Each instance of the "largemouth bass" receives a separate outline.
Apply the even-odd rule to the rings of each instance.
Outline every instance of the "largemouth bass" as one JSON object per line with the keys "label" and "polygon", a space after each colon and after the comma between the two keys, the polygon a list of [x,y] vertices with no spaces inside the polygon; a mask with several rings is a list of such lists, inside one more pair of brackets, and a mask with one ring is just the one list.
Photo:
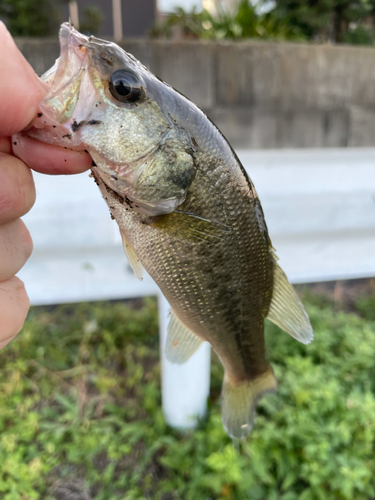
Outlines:
{"label": "largemouth bass", "polygon": [[181,94],[156,77],[138,61],[115,44],[80,34],[69,24],[63,24],[60,31],[61,56],[43,78],[51,86],[38,115],[25,133],[42,141],[88,151],[93,159],[93,176],[121,232],[125,253],[137,276],[141,278],[144,267],[156,282],[172,307],[166,347],[167,358],[174,363],[184,363],[206,340],[213,346],[225,369],[222,393],[222,416],[224,428],[231,437],[244,437],[253,427],[256,404],[264,394],[275,390],[277,385],[272,369],[265,356],[264,319],[268,318],[300,342],[309,343],[313,337],[311,326],[303,306],[279,265],[269,237],[263,211],[255,188],[228,142],[202,111]]}

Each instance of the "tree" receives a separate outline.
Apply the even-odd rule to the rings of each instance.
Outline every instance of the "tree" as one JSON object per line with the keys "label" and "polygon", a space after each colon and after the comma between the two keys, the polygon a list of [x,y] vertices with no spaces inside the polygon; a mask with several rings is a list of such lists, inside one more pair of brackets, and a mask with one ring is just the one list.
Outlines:
{"label": "tree", "polygon": [[79,26],[81,32],[87,35],[97,35],[100,29],[104,17],[102,11],[96,6],[87,6],[83,11],[83,18],[80,22],[80,28]]}
{"label": "tree", "polygon": [[306,38],[298,27],[290,23],[287,17],[278,13],[275,9],[264,13],[259,12],[254,3],[249,0],[239,0],[233,9],[229,10],[222,8],[217,8],[214,14],[205,9],[199,10],[195,7],[189,12],[180,7],[174,12],[168,15],[164,22],[155,25],[151,31],[151,37],[171,37],[176,34],[185,38],[198,38],[210,40],[256,38],[286,40],[302,40]]}
{"label": "tree", "polygon": [[59,9],[53,5],[49,0],[0,0],[0,16],[5,22],[9,30],[13,36],[48,36],[56,33],[60,22],[59,15]]}
{"label": "tree", "polygon": [[275,11],[288,17],[291,23],[297,27],[305,34],[307,38],[314,39],[321,41],[331,41],[337,43],[343,42],[352,43],[373,43],[374,35],[375,0],[275,0]]}

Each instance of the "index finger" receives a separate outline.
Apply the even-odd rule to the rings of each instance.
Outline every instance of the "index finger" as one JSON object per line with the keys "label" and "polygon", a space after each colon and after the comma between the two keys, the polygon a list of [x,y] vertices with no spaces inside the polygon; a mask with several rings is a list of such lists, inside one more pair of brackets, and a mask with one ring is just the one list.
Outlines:
{"label": "index finger", "polygon": [[26,163],[32,169],[43,174],[58,175],[65,174],[65,175],[81,173],[88,169],[93,165],[91,156],[85,151],[78,151],[41,142],[25,135],[19,134],[13,138],[13,151],[15,155]]}
{"label": "index finger", "polygon": [[36,114],[38,105],[47,93],[45,86],[39,79],[32,68],[18,49],[3,22],[0,21],[0,38],[2,75],[6,75],[0,79],[0,107],[1,111],[0,132],[0,136],[9,136],[22,130],[29,124]]}

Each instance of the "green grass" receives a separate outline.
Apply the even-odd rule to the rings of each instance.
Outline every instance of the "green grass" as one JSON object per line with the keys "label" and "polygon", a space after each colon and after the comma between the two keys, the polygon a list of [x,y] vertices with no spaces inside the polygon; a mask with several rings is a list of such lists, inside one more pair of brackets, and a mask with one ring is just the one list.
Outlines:
{"label": "green grass", "polygon": [[249,438],[238,445],[233,444],[222,429],[220,413],[220,391],[223,370],[215,357],[212,365],[211,394],[209,402],[209,417],[196,431],[183,434],[166,427],[161,411],[160,380],[156,302],[150,298],[137,308],[118,303],[82,304],[32,310],[21,335],[0,353],[0,499],[7,500],[90,498],[97,500],[173,499],[196,500],[221,499],[310,500],[369,499],[375,497],[375,333],[374,296],[358,302],[359,315],[334,312],[329,302],[310,296],[306,304],[315,332],[315,341],[309,346],[302,346],[273,325],[267,323],[267,344],[279,386],[278,393],[264,398],[259,406],[255,428]]}

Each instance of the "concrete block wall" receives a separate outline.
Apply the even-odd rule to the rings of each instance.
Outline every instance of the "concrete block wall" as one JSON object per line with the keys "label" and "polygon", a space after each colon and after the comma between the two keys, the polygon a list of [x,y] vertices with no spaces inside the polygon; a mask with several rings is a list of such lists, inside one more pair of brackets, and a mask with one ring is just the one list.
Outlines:
{"label": "concrete block wall", "polygon": [[[195,102],[216,124],[235,148],[358,147],[375,145],[375,48],[250,41],[242,42],[177,42],[124,39],[120,45],[136,57],[154,73]],[[58,40],[17,39],[17,44],[38,74],[42,73],[52,65],[59,52]]]}

